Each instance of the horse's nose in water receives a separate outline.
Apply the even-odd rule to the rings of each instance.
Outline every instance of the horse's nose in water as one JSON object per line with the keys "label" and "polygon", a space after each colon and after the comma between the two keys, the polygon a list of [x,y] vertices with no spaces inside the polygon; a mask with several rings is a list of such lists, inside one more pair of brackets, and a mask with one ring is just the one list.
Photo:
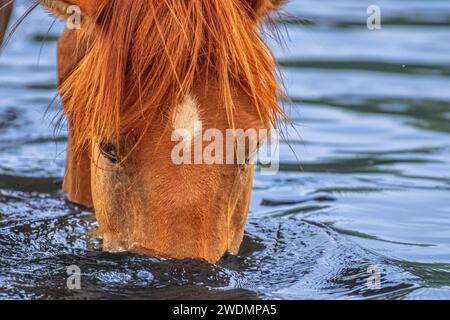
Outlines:
{"label": "horse's nose in water", "polygon": [[[60,1],[40,0],[41,4],[54,14],[64,19],[70,18],[68,6],[79,5],[82,24],[73,30],[65,30],[59,42],[59,90],[69,125],[69,141],[67,167],[63,188],[69,200],[94,209],[103,237],[103,248],[109,251],[128,251],[175,259],[194,258],[216,263],[226,252],[237,253],[241,245],[250,202],[254,167],[250,159],[264,138],[263,131],[277,126],[284,113],[277,100],[282,92],[276,81],[276,65],[273,56],[261,37],[258,30],[265,18],[281,6],[282,0],[169,1],[140,0],[137,6],[134,1],[80,0]],[[255,143],[255,148],[246,145],[243,162],[228,149],[221,158],[220,145],[229,144],[229,131],[234,143],[239,139],[238,130],[259,132],[256,136],[244,139]],[[198,161],[197,155],[215,155],[215,161]]]}

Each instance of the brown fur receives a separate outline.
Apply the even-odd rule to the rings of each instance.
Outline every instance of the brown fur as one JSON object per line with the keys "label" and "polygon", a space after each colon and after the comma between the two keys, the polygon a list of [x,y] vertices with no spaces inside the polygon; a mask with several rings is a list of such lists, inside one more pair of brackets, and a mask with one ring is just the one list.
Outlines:
{"label": "brown fur", "polygon": [[13,1],[11,0],[0,0],[0,48],[2,45],[4,36],[6,32],[13,7]]}
{"label": "brown fur", "polygon": [[[224,132],[227,128],[256,129],[275,126],[284,114],[278,103],[278,97],[282,92],[276,81],[274,58],[256,30],[262,18],[281,4],[281,0],[140,0],[137,6],[133,0],[100,1],[70,0],[71,4],[79,4],[85,14],[81,31],[65,31],[60,43],[59,59],[61,84],[60,91],[70,125],[69,154],[64,190],[72,201],[94,207],[104,239],[104,248],[111,251],[126,250],[174,258],[201,258],[215,263],[228,251],[237,253],[241,244],[250,201],[253,172],[253,165],[174,165],[170,157],[175,143],[171,141],[170,116],[188,93],[196,98],[201,111],[204,129],[217,128]],[[115,164],[103,156],[101,151],[104,144],[113,144],[121,160]]]}
{"label": "brown fur", "polygon": [[[281,92],[274,74],[274,59],[258,35],[254,20],[244,13],[242,0],[223,0],[219,1],[183,0],[140,1],[140,6],[132,5],[132,0],[116,1],[102,1],[95,20],[103,22],[95,26],[95,38],[87,55],[61,87],[61,93],[65,101],[65,110],[72,123],[78,146],[81,147],[96,137],[107,140],[138,128],[142,134],[152,123],[154,118],[170,106],[180,103],[201,73],[208,73],[208,77],[219,82],[218,98],[226,108],[228,120],[233,126],[235,106],[230,94],[236,88],[243,90],[251,99],[262,120],[276,123],[276,117],[281,112],[276,96]],[[81,37],[90,36],[91,25],[81,29],[86,31]],[[85,74],[95,74],[95,77],[86,77]]]}

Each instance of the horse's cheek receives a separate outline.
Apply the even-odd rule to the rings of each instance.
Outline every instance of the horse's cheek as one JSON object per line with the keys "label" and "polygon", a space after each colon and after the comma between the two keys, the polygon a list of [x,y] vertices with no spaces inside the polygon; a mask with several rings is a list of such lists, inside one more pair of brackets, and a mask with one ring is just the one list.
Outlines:
{"label": "horse's cheek", "polygon": [[104,249],[110,251],[124,251],[128,249],[128,243],[134,226],[130,225],[130,220],[127,216],[127,213],[132,212],[129,201],[125,200],[130,196],[127,176],[122,169],[110,164],[98,154],[93,152],[93,160],[91,164],[91,182],[92,196],[96,217],[100,227],[104,242]]}
{"label": "horse's cheek", "polygon": [[82,205],[88,208],[93,208],[91,184],[90,158],[88,150],[83,149],[76,151],[74,145],[74,138],[70,128],[69,130],[68,151],[66,166],[66,172],[63,185],[63,190],[69,201]]}
{"label": "horse's cheek", "polygon": [[238,182],[235,199],[235,203],[230,217],[229,238],[229,251],[234,254],[238,254],[240,248],[243,240],[246,222],[249,212],[252,193],[254,170],[254,165],[244,165],[238,175]]}

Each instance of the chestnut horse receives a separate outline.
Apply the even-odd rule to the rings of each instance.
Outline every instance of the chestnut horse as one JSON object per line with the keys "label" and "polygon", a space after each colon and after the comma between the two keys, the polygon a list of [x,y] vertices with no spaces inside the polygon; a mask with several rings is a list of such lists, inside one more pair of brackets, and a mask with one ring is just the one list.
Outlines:
{"label": "chestnut horse", "polygon": [[[267,129],[278,125],[284,113],[278,101],[282,91],[276,81],[276,62],[260,35],[259,28],[267,16],[278,9],[284,0],[40,0],[41,4],[54,14],[65,19],[70,18],[68,7],[77,5],[81,11],[80,29],[65,30],[59,43],[59,90],[69,125],[69,138],[67,168],[63,188],[69,200],[94,209],[103,239],[104,251],[127,251],[167,258],[183,259],[187,258],[202,259],[215,263],[228,252],[237,254],[242,241],[250,202],[254,167],[248,156],[253,150],[247,149],[247,162],[183,164],[173,163],[173,150],[178,144],[173,138],[174,129],[185,129],[191,136],[182,141],[191,147],[196,139],[209,129],[216,129],[225,134],[227,130]],[[201,122],[200,131],[194,126]]]}

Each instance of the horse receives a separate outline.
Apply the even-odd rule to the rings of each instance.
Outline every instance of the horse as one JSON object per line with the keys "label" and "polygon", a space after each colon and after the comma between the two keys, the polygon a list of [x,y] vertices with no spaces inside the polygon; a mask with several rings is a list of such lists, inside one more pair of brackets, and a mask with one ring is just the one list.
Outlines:
{"label": "horse", "polygon": [[[111,252],[129,252],[167,259],[197,259],[216,264],[227,253],[238,254],[242,243],[250,204],[255,165],[250,159],[267,137],[261,134],[243,139],[256,141],[255,147],[246,146],[243,161],[238,161],[235,153],[225,161],[176,163],[173,151],[181,145],[184,149],[177,154],[188,160],[197,153],[204,154],[208,147],[211,155],[220,154],[219,150],[197,143],[209,129],[221,133],[232,132],[231,141],[239,140],[237,130],[262,132],[279,126],[286,117],[280,99],[284,92],[277,80],[277,64],[260,31],[265,21],[283,5],[284,0],[157,0],[40,0],[40,4],[61,19],[70,19],[69,7],[76,5],[80,10],[80,27],[74,29],[66,28],[58,43],[59,92],[68,126],[68,156],[63,191],[71,202],[93,209],[103,240],[103,250]],[[211,143],[218,135],[212,135],[205,139]],[[184,139],[176,139],[179,128]]]}

